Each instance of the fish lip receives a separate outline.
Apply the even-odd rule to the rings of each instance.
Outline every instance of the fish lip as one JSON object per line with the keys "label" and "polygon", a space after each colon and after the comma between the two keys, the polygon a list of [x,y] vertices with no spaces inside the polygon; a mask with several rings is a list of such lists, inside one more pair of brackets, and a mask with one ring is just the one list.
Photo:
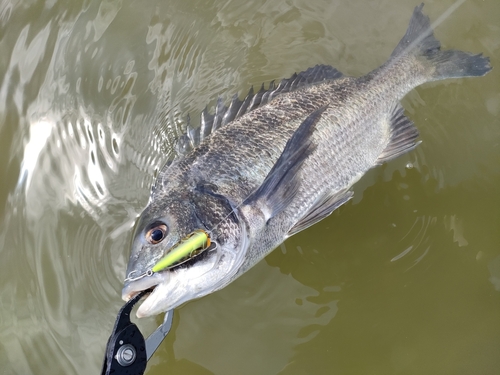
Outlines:
{"label": "fish lip", "polygon": [[124,286],[122,290],[122,298],[124,301],[128,301],[142,291],[150,289],[152,293],[158,285],[164,281],[164,276],[160,273],[153,273],[153,274],[138,278],[134,279],[125,279]]}

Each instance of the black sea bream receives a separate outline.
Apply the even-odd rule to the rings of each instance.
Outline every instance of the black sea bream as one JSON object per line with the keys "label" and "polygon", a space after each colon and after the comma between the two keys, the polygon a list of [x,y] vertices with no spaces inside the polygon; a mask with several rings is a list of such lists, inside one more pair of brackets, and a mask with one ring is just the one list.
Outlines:
{"label": "black sea bream", "polygon": [[[351,187],[371,168],[407,152],[416,146],[418,133],[412,122],[405,116],[400,101],[410,90],[424,83],[443,79],[485,75],[491,69],[488,57],[454,50],[441,51],[439,42],[433,35],[428,17],[421,12],[423,4],[415,8],[407,31],[386,63],[364,76],[358,78],[346,76],[330,66],[318,65],[256,94],[250,93],[244,101],[234,98],[228,107],[218,104],[214,117],[203,113],[201,130],[190,129],[178,142],[179,157],[162,169],[153,187],[149,203],[138,220],[122,296],[126,301],[141,290],[155,288],[136,312],[139,317],[154,315],[176,307],[185,302],[211,293],[226,286],[253,266],[287,238],[326,217],[352,197]],[[169,268],[153,271],[154,266],[182,239],[198,230],[209,235],[211,246],[190,252]]]}

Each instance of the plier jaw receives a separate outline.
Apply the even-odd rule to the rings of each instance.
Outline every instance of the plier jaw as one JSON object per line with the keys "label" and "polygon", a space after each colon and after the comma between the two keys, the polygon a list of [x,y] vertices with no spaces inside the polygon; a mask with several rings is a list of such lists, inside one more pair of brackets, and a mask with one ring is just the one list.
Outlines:
{"label": "plier jaw", "polygon": [[149,290],[141,292],[128,301],[119,311],[114,327],[107,344],[101,375],[108,375],[112,374],[121,375],[143,375],[148,361],[166,336],[171,328],[173,315],[173,310],[167,312],[163,323],[145,340],[137,325],[130,321],[130,314],[133,307]]}

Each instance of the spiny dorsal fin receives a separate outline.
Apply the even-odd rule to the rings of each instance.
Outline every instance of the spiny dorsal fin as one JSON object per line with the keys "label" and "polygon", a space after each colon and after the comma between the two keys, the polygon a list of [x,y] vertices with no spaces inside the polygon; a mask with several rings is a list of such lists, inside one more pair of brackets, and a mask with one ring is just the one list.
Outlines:
{"label": "spiny dorsal fin", "polygon": [[291,236],[301,231],[318,222],[328,216],[339,207],[351,199],[353,195],[352,191],[343,190],[334,194],[330,193],[319,199],[316,202],[296,224],[292,228],[287,234],[287,236]]}
{"label": "spiny dorsal fin", "polygon": [[376,162],[377,164],[381,164],[387,161],[397,157],[415,148],[419,144],[416,140],[419,135],[419,133],[413,122],[404,115],[404,108],[398,103],[397,103],[391,113],[390,118],[391,133],[389,142],[385,149],[378,158]]}
{"label": "spiny dorsal fin", "polygon": [[282,153],[264,180],[262,184],[244,203],[248,205],[257,203],[268,220],[282,212],[291,202],[295,196],[300,184],[299,171],[306,158],[313,152],[316,147],[311,141],[311,135],[327,106],[323,106],[310,114],[301,124],[288,141]]}
{"label": "spiny dorsal fin", "polygon": [[283,79],[277,86],[273,80],[267,89],[262,85],[259,91],[255,94],[252,86],[246,97],[241,101],[235,93],[228,107],[224,105],[221,97],[218,98],[215,110],[215,114],[211,115],[206,108],[201,115],[201,125],[197,128],[191,127],[189,115],[187,119],[187,132],[179,138],[175,148],[178,155],[183,155],[187,153],[197,146],[205,138],[219,128],[255,109],[269,102],[280,94],[296,90],[311,84],[320,82],[326,80],[331,80],[343,77],[342,73],[333,67],[326,65],[317,65],[299,73],[294,73],[289,79]]}

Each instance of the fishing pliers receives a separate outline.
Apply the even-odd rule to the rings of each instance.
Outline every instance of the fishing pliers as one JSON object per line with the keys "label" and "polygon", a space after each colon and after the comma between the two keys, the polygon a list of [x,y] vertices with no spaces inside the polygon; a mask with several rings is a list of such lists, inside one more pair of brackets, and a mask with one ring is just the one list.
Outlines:
{"label": "fishing pliers", "polygon": [[173,310],[166,312],[163,322],[146,340],[135,323],[131,323],[130,314],[133,307],[148,291],[143,291],[128,301],[119,311],[114,327],[107,344],[101,375],[143,375],[148,361],[171,329],[173,316]]}

